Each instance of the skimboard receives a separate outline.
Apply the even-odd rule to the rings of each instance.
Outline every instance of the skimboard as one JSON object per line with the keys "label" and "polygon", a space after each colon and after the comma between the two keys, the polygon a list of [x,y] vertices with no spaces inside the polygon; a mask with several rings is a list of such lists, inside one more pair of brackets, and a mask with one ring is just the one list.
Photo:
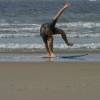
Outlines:
{"label": "skimboard", "polygon": [[66,59],[69,58],[67,59],[72,59],[82,57],[87,55],[89,54],[73,54],[75,55],[70,55],[60,56],[60,58]]}
{"label": "skimboard", "polygon": [[70,55],[61,55],[53,57],[43,56],[40,57],[43,58],[50,58],[48,59],[53,58],[57,58],[68,59],[72,59],[82,57],[87,55],[89,54],[72,54]]}

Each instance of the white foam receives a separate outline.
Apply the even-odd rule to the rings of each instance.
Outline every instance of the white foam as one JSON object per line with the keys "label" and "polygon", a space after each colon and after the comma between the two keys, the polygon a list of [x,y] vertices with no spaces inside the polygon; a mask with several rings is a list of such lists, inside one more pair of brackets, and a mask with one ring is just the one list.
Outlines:
{"label": "white foam", "polygon": [[[94,27],[100,27],[100,23],[98,22],[83,22],[80,21],[76,22],[69,22],[57,23],[57,26],[61,26],[59,27],[63,26],[61,27],[65,26],[69,27],[67,26],[72,27],[79,27],[79,26],[83,27],[81,26],[89,28]],[[28,24],[30,23],[24,24],[25,23],[17,24],[4,23],[0,23],[0,26],[5,26],[3,27],[8,26],[21,26],[25,27],[26,26],[31,27],[29,26],[36,27],[40,27],[42,25],[40,24]]]}
{"label": "white foam", "polygon": [[95,2],[97,0],[88,0],[91,2]]}
{"label": "white foam", "polygon": [[88,43],[84,44],[76,44],[72,47],[70,48],[82,48],[95,49],[100,48],[100,43]]}
{"label": "white foam", "polygon": [[24,31],[34,31],[32,32],[36,31],[39,31],[40,27],[40,25],[38,24],[9,24],[1,23],[0,26],[0,31],[8,31],[12,32],[13,31],[17,32]]}
{"label": "white foam", "polygon": [[[80,38],[89,37],[87,38],[92,37],[100,37],[100,33],[93,33],[95,34],[91,33],[87,34],[86,33],[82,34],[84,33],[80,34],[82,33],[72,32],[68,34],[67,33],[67,37],[74,38]],[[54,37],[60,37],[60,35],[54,35]]]}
{"label": "white foam", "polygon": [[69,23],[65,22],[67,23],[60,23],[56,24],[60,27],[62,26],[63,28],[65,25],[66,29],[68,27],[82,27],[87,28],[100,27],[100,23],[98,22],[99,23],[95,22],[67,22]]}
{"label": "white foam", "polygon": [[[41,49],[45,48],[43,44],[36,44],[38,43],[32,44],[23,44],[13,43],[10,43],[6,44],[0,44],[0,49],[33,49],[31,48],[36,49]],[[75,44],[71,47],[64,44],[54,44],[54,48],[61,49],[68,49],[66,48],[77,49],[84,48],[91,49],[95,49],[100,48],[100,43],[86,43],[84,44]]]}
{"label": "white foam", "polygon": [[22,34],[18,33],[16,34],[0,34],[0,38],[4,38],[15,37],[31,37],[38,36],[38,34],[37,33],[31,34],[33,33],[20,33]]}
{"label": "white foam", "polygon": [[[78,21],[80,22],[69,22],[57,23],[57,26],[62,27],[66,26],[65,27],[67,28],[68,27],[85,27],[89,28],[96,27],[100,27],[100,23],[98,22],[84,22]],[[21,26],[26,27],[26,26],[29,27],[34,27],[32,28],[36,27],[40,28],[41,25],[39,24],[27,24],[29,23],[25,24],[21,23],[23,24],[14,24],[4,23],[0,23],[0,26],[5,26],[3,27],[10,26],[17,26],[15,27],[19,26],[23,27]]]}
{"label": "white foam", "polygon": [[6,23],[0,23],[0,26],[39,26],[40,28],[40,24],[27,24],[29,23],[26,24],[22,23],[18,24],[14,24]]}
{"label": "white foam", "polygon": [[69,48],[76,49],[81,48],[94,49],[100,48],[100,43],[87,43],[83,44],[75,44],[71,47],[64,44],[57,44],[53,47],[60,49],[58,48],[64,49],[65,48]]}
{"label": "white foam", "polygon": [[43,48],[44,46],[40,44],[23,44],[13,43],[9,43],[7,44],[0,44],[0,48],[5,49],[22,49],[26,48],[26,49],[39,48]]}
{"label": "white foam", "polygon": [[[12,36],[6,32],[8,31],[9,33],[13,33],[13,36],[27,36],[31,35],[28,33],[31,33],[39,35],[40,25],[41,24],[15,24],[1,23],[0,26],[0,32],[1,30],[0,35],[0,37],[2,37]],[[89,29],[87,33],[86,32],[82,32],[82,34],[79,30],[79,32],[75,30],[80,29],[81,31],[81,28],[94,28],[98,27],[98,28],[100,27],[100,23],[98,22],[99,23],[95,22],[70,22],[68,23],[58,23],[57,26],[62,28],[63,30],[68,31],[66,30],[70,29],[70,33],[69,31],[67,35],[69,37],[100,37],[100,33],[98,33],[94,32],[96,33],[88,32],[92,29]],[[5,33],[4,36],[3,35],[2,33]],[[8,35],[6,36],[5,34],[6,34]],[[22,35],[19,35],[20,33]],[[30,35],[25,35],[28,34]],[[18,35],[16,35],[17,33]],[[32,36],[34,36],[33,34]]]}
{"label": "white foam", "polygon": [[84,33],[80,34],[82,33],[75,33],[73,34],[67,34],[68,37],[76,37],[80,38],[81,36],[81,38],[88,37],[100,37],[100,33],[93,33],[95,34],[91,33],[87,34],[86,33],[82,34]]}
{"label": "white foam", "polygon": [[[21,37],[33,37],[33,38],[37,36],[40,36],[39,33],[28,33],[20,32],[22,33],[12,34],[7,33],[9,34],[0,34],[0,38],[5,38],[14,37],[12,38]],[[83,38],[88,37],[88,38],[92,37],[96,37],[99,38],[100,37],[100,33],[92,34],[82,34],[78,33],[80,34],[67,34],[67,37],[70,38]],[[60,35],[56,35],[58,36],[53,36],[56,37],[60,37]]]}
{"label": "white foam", "polygon": [[11,31],[9,32],[13,31],[17,31],[15,32],[22,31],[31,31],[35,28],[0,28],[0,31]]}

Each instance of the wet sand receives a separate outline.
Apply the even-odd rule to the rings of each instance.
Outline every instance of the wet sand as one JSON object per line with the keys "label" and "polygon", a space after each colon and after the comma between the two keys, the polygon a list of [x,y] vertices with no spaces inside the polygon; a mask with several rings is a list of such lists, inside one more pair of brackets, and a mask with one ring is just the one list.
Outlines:
{"label": "wet sand", "polygon": [[10,63],[5,62],[4,63],[0,63],[0,100],[100,100],[100,63],[98,62],[67,62],[63,63],[57,62],[42,62],[38,63],[26,62],[23,63],[19,62],[8,62]]}

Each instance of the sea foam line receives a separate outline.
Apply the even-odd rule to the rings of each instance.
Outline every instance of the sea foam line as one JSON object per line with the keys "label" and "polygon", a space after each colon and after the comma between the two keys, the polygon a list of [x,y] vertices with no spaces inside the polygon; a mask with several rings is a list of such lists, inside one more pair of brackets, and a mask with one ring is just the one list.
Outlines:
{"label": "sea foam line", "polygon": [[63,26],[61,27],[66,26],[66,28],[69,27],[82,27],[87,28],[100,27],[100,23],[98,22],[99,23],[95,22],[67,22],[69,23],[65,22],[67,23],[60,23],[56,24],[60,27]]}
{"label": "sea foam line", "polygon": [[[61,23],[63,22],[57,23],[58,26],[63,26],[76,27],[80,27],[78,26],[90,28],[93,27],[100,27],[100,23],[98,22],[84,22],[78,21],[80,22],[65,22]],[[1,23],[0,26],[35,26],[40,27],[42,23],[40,24],[28,24],[30,23],[24,24],[25,23],[15,24],[5,23]]]}
{"label": "sea foam line", "polygon": [[11,34],[7,33],[9,34],[0,34],[0,38],[6,38],[13,37],[11,38],[22,37],[31,37],[38,36],[38,34],[37,33],[31,34],[33,33],[23,33]]}
{"label": "sea foam line", "polygon": [[[21,37],[36,37],[36,36],[40,37],[40,33],[34,33],[36,32],[30,33],[20,32],[22,33],[14,33],[16,34],[12,33],[8,33],[6,34],[2,33],[0,34],[0,38],[5,38],[14,37],[12,38]],[[67,37],[72,38],[80,38],[89,37],[87,38],[94,37],[100,37],[100,33],[90,34],[85,34],[87,33],[83,34],[79,33],[74,33],[72,34],[67,34]],[[60,35],[55,36],[55,35],[53,36],[57,38],[58,37],[60,37]]]}
{"label": "sea foam line", "polygon": [[[36,44],[38,43],[32,44],[23,44],[13,43],[9,43],[7,44],[0,44],[0,49],[33,49],[31,48],[36,49],[42,49],[46,47],[42,44]],[[86,43],[84,44],[75,44],[71,47],[64,44],[54,44],[54,48],[61,49],[65,49],[69,48],[74,49],[78,49],[79,48],[80,49],[81,48],[94,49],[100,48],[100,43]]]}

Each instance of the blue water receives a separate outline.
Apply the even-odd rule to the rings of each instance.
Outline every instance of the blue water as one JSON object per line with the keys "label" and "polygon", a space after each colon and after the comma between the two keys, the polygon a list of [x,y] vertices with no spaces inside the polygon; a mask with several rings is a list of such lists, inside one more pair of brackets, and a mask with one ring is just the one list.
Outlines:
{"label": "blue water", "polygon": [[[66,0],[0,0],[0,51],[8,51],[28,49],[29,50],[43,49],[44,47],[42,40],[39,34],[39,31],[41,24],[47,21],[52,18],[63,5],[64,4]],[[67,49],[65,48],[72,49],[76,49],[74,50],[81,49],[85,49],[83,50],[90,49],[90,50],[93,49],[93,50],[100,49],[100,1],[98,0],[94,1],[88,0],[68,0],[69,3],[71,3],[71,7],[67,10],[65,12],[63,16],[62,16],[57,24],[57,27],[61,28],[66,32],[69,41],[74,42],[74,46],[73,47],[69,47],[65,45],[63,40],[62,40],[60,36],[54,36],[54,48],[59,49]]]}

